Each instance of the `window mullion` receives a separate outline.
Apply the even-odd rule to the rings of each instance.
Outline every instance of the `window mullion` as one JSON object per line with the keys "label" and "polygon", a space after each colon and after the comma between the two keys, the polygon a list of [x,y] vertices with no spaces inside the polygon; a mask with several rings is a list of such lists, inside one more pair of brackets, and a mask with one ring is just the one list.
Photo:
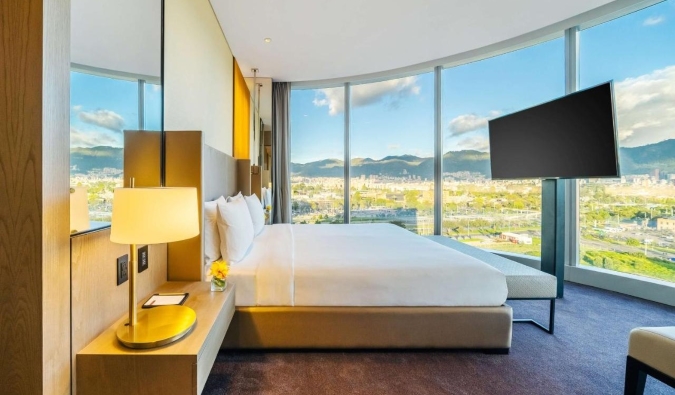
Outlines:
{"label": "window mullion", "polygon": [[350,201],[350,172],[351,168],[350,135],[350,83],[345,83],[344,86],[344,165],[344,223],[349,225],[351,212]]}
{"label": "window mullion", "polygon": [[[565,199],[566,226],[565,231],[565,250],[564,261],[565,265],[576,266],[579,260],[579,246],[580,240],[579,217],[579,192],[577,180],[566,180]],[[570,28],[565,31],[565,85],[566,95],[577,91],[579,86],[579,26]]]}
{"label": "window mullion", "polygon": [[145,99],[144,101],[145,85],[146,81],[139,78],[138,83],[138,127],[141,131],[146,129],[145,120]]}

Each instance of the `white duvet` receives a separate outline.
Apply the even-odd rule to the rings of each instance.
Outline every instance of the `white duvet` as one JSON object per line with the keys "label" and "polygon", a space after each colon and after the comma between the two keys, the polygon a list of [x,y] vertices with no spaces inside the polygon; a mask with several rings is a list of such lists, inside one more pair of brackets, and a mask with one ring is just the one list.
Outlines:
{"label": "white duvet", "polygon": [[264,232],[256,238],[247,257],[232,266],[228,280],[236,284],[236,305],[241,306],[498,306],[505,302],[507,294],[506,280],[502,273],[479,260],[389,224],[327,225],[295,225],[280,224],[267,226]]}

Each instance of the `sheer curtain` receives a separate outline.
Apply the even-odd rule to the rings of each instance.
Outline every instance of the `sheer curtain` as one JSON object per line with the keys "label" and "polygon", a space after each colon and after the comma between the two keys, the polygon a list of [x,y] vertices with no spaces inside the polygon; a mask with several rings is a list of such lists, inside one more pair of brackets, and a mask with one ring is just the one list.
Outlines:
{"label": "sheer curtain", "polygon": [[291,198],[290,175],[290,110],[289,106],[290,102],[290,94],[291,86],[290,82],[274,82],[272,89],[272,159],[272,223],[291,223]]}

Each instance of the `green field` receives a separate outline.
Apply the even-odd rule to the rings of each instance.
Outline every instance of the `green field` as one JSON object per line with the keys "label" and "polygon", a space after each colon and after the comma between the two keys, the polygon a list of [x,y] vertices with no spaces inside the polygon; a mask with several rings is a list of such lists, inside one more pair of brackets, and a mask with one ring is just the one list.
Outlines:
{"label": "green field", "polygon": [[[467,240],[461,239],[460,241],[485,249],[489,249],[513,253],[526,255],[540,257],[541,255],[541,239],[537,237],[532,238],[533,243],[529,245],[525,244],[517,244],[506,241],[499,241],[492,239],[492,242],[486,243],[484,239],[475,239]],[[479,241],[477,242],[471,242],[473,241]]]}
{"label": "green field", "polygon": [[634,274],[668,281],[675,282],[675,262],[654,258],[648,258],[642,253],[633,252],[627,253],[593,250],[582,250],[582,258],[579,264],[583,265],[597,267],[620,272]]}

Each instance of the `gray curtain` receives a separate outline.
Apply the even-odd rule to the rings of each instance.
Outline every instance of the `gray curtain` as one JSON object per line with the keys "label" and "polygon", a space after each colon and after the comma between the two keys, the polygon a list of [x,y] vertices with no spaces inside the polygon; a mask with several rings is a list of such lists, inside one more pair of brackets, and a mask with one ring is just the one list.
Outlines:
{"label": "gray curtain", "polygon": [[272,217],[273,223],[291,223],[291,196],[290,171],[290,82],[273,82],[272,91],[272,203]]}

